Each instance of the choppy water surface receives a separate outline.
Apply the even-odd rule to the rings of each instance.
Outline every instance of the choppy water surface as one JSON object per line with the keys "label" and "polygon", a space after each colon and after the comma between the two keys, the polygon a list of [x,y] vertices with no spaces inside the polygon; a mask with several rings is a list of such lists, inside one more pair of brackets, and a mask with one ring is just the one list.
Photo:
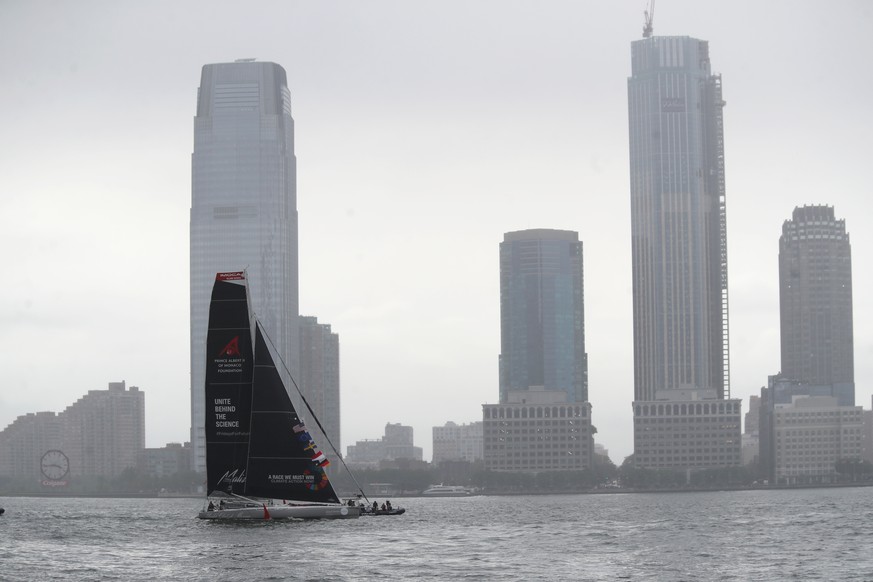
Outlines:
{"label": "choppy water surface", "polygon": [[355,580],[416,579],[447,580],[655,580],[678,581],[717,580],[873,580],[873,488],[778,491],[498,497],[393,500],[409,510],[403,516],[317,522],[265,522],[229,525],[194,518],[202,503],[194,499],[88,499],[0,498],[7,511],[0,519],[0,580]]}

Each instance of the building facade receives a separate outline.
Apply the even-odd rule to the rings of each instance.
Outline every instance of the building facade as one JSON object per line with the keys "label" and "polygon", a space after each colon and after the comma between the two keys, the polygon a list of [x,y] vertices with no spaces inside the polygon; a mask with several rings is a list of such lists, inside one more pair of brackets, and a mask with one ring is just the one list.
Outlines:
{"label": "building facade", "polygon": [[157,448],[145,448],[138,454],[138,469],[141,474],[154,477],[169,477],[191,470],[191,448],[190,443],[169,443],[163,447]]}
{"label": "building facade", "polygon": [[[861,455],[862,460],[873,464],[873,408],[870,410],[864,410],[862,414],[863,424],[862,452]],[[871,404],[873,404],[873,396],[871,396]]]}
{"label": "building facade", "polygon": [[70,476],[117,476],[126,468],[136,468],[138,455],[145,447],[145,416],[144,393],[132,385],[128,390],[123,382],[109,382],[108,390],[92,390],[64,410],[60,415],[63,419],[65,452],[70,459]]}
{"label": "building facade", "polygon": [[459,425],[450,421],[441,427],[433,427],[433,463],[438,464],[445,461],[454,461],[461,460],[471,462],[477,462],[482,460],[484,456],[483,447],[483,425],[482,421]]}
{"label": "building facade", "polygon": [[588,398],[587,355],[585,349],[584,322],[583,256],[581,243],[576,232],[559,230],[536,229],[506,233],[500,247],[500,290],[501,352],[499,358],[499,386],[501,403],[507,403],[510,391],[523,391],[536,387],[566,392],[568,402],[585,402]]}
{"label": "building facade", "polygon": [[44,411],[19,416],[0,433],[0,477],[13,478],[31,478],[35,481],[41,480],[41,458],[47,451],[64,449],[63,419],[54,412]]}
{"label": "building facade", "polygon": [[632,42],[632,74],[628,80],[634,346],[635,401],[655,400],[660,390],[713,389],[718,399],[729,397],[727,255],[722,100],[721,77],[711,73],[708,42],[688,37],[653,37]]}
{"label": "building facade", "polygon": [[246,270],[252,311],[257,315],[288,368],[296,371],[298,358],[298,226],[296,199],[296,160],[294,152],[294,125],[285,70],[275,63],[242,60],[232,63],[210,64],[203,67],[197,100],[192,161],[192,193],[190,231],[191,394],[193,463],[195,471],[205,471],[205,345],[211,289],[217,272]]}
{"label": "building facade", "polygon": [[791,404],[776,404],[773,412],[774,478],[776,484],[830,483],[837,479],[836,463],[842,460],[861,461],[863,445],[863,409],[859,406],[840,406],[837,398],[825,396],[796,396]]}
{"label": "building facade", "polygon": [[[316,317],[303,316],[299,317],[300,348],[299,372],[294,375],[298,377],[298,383],[307,401],[314,411],[325,431],[326,435],[337,451],[341,450],[340,381],[339,340],[337,333],[332,332],[330,324],[319,324]],[[325,443],[324,448],[331,448]]]}
{"label": "building facade", "polygon": [[145,420],[144,393],[134,386],[127,389],[124,381],[109,383],[107,390],[91,390],[60,413],[42,412],[20,416],[0,433],[0,477],[19,478],[31,483],[48,482],[64,485],[70,480],[117,477],[126,469],[136,469],[138,457],[145,448]]}
{"label": "building facade", "polygon": [[486,469],[495,471],[526,472],[586,470],[591,467],[594,445],[592,436],[591,405],[587,402],[567,402],[564,394],[559,391],[513,391],[507,403],[483,405],[484,464]]}
{"label": "building facade", "polygon": [[639,468],[685,470],[732,467],[737,467],[742,464],[741,411],[741,401],[737,399],[717,400],[678,399],[671,401],[639,401],[634,403],[634,463]]}
{"label": "building facade", "polygon": [[854,406],[853,321],[851,255],[850,241],[843,220],[835,218],[833,206],[802,206],[794,209],[791,219],[784,222],[779,244],[781,376],[799,386],[798,393],[829,395],[837,398],[841,406]]}
{"label": "building facade", "polygon": [[414,461],[422,461],[423,455],[422,448],[414,446],[413,435],[413,427],[395,423],[387,423],[383,437],[379,439],[361,440],[347,447],[346,463],[351,467],[364,468],[378,468],[382,463],[404,459]]}
{"label": "building facade", "polygon": [[746,413],[744,419],[744,427],[742,435],[742,465],[757,465],[759,458],[760,439],[759,438],[761,397],[756,395],[749,396],[749,409]]}

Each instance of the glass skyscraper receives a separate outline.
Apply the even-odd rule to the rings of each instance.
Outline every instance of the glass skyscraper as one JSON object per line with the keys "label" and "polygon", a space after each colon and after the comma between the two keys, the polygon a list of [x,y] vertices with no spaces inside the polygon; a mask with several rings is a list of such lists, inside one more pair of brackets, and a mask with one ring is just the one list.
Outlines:
{"label": "glass skyscraper", "polygon": [[246,270],[252,311],[259,318],[288,368],[295,371],[298,359],[298,223],[296,203],[296,159],[294,153],[294,126],[285,70],[275,63],[241,60],[232,63],[212,64],[203,67],[194,122],[194,148],[192,158],[192,197],[190,223],[190,304],[192,444],[195,470],[205,471],[204,400],[205,340],[211,289],[217,272]]}
{"label": "glass skyscraper", "polygon": [[630,175],[632,243],[635,401],[650,401],[675,391],[703,390],[720,399],[729,397],[727,258],[721,77],[711,74],[708,43],[688,37],[652,37],[632,42],[632,74],[628,81]]}
{"label": "glass skyscraper", "polygon": [[791,219],[784,222],[779,243],[780,316],[781,338],[781,378],[795,384],[794,392],[835,396],[841,406],[854,406],[853,326],[851,248],[844,220],[835,218],[833,206],[804,206],[795,208]]}
{"label": "glass skyscraper", "polygon": [[500,404],[510,402],[509,392],[532,390],[560,391],[567,394],[566,402],[588,402],[587,358],[584,336],[583,249],[575,231],[535,229],[506,233],[500,247],[501,350],[499,358],[499,378]]}

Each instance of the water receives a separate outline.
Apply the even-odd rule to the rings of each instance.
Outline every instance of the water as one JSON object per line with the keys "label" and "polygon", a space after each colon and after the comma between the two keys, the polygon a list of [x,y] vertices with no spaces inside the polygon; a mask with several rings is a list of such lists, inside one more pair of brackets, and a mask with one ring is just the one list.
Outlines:
{"label": "water", "polygon": [[7,511],[0,519],[0,581],[61,580],[329,580],[334,581],[401,580],[661,580],[670,581],[873,580],[873,488],[738,492],[394,499],[408,511],[402,516],[319,522],[264,522],[230,524],[195,519],[202,503],[194,499],[94,499],[0,498]]}

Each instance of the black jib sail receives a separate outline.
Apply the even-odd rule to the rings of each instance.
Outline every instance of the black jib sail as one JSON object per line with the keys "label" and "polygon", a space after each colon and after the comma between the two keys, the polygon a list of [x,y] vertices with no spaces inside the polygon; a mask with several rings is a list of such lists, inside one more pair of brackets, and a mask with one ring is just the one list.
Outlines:
{"label": "black jib sail", "polygon": [[250,435],[253,363],[250,320],[244,272],[217,273],[211,299],[206,348],[205,399],[205,425],[207,472],[207,495],[217,491],[240,494],[244,492]]}
{"label": "black jib sail", "polygon": [[259,323],[256,323],[254,386],[251,410],[251,436],[245,493],[249,496],[310,502],[339,503],[338,498],[324,470],[328,463],[324,454],[319,450],[301,421],[290,399],[266,342]]}

